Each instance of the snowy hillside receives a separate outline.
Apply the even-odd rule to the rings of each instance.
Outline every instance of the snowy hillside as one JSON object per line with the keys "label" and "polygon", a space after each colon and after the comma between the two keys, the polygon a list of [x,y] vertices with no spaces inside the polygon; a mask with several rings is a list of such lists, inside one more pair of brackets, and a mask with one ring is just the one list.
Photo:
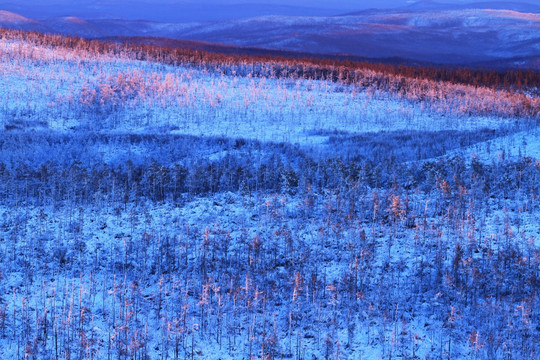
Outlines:
{"label": "snowy hillside", "polygon": [[[412,68],[325,60],[217,54],[139,45],[125,45],[4,30],[0,35],[0,359],[14,359],[535,359],[540,353],[540,207],[538,196],[540,174],[538,73],[532,71],[505,72]],[[90,26],[84,20],[69,18],[65,22]]]}

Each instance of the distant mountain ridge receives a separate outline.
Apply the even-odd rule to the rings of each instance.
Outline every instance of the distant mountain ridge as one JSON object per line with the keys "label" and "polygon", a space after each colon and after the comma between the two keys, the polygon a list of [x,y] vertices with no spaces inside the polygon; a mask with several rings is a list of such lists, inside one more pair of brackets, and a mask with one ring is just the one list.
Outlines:
{"label": "distant mountain ridge", "polygon": [[454,10],[477,9],[487,9],[512,10],[522,12],[540,12],[540,5],[532,4],[527,2],[511,1],[481,1],[468,3],[450,4],[443,1],[421,0],[408,5],[405,8],[409,10],[421,11],[432,10]]}
{"label": "distant mountain ridge", "polygon": [[[25,30],[33,30],[49,33],[72,34],[87,38],[142,37],[151,42],[151,38],[165,38],[213,43],[213,49],[220,48],[215,44],[221,44],[225,47],[235,47],[304,53],[382,59],[386,58],[403,59],[407,61],[459,65],[496,63],[511,66],[536,68],[540,54],[540,13],[523,12],[507,9],[485,9],[473,8],[445,10],[426,10],[421,7],[440,6],[436,3],[429,1],[412,4],[410,9],[395,9],[391,11],[366,11],[338,16],[265,16],[235,20],[203,22],[169,23],[140,20],[96,19],[85,19],[73,16],[49,18],[39,21],[6,11],[0,12],[0,26]],[[486,2],[474,4],[494,5]]]}
{"label": "distant mountain ridge", "polygon": [[40,3],[28,5],[28,1],[22,2],[9,2],[4,4],[0,3],[0,8],[32,18],[40,20],[57,17],[74,16],[87,19],[105,19],[144,20],[162,22],[221,21],[275,14],[290,16],[327,16],[339,14],[344,11],[327,7],[317,7],[305,5],[280,4],[269,1],[265,3],[254,3],[239,1],[239,3],[225,4],[217,2],[210,5],[194,1],[175,1],[168,3],[154,1],[145,3],[137,0],[130,1],[125,4],[120,1],[113,2],[109,1],[87,1],[81,0],[70,2],[65,1],[60,4],[54,5],[54,0],[47,1],[47,5]]}

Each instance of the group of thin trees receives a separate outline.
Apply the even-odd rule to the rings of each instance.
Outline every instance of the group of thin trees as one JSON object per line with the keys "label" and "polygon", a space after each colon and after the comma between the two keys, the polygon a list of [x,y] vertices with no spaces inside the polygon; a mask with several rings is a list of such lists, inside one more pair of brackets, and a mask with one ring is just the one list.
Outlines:
{"label": "group of thin trees", "polygon": [[[540,166],[533,158],[487,164],[453,159],[425,162],[420,172],[408,167],[379,168],[380,180],[369,171],[373,165],[330,160],[323,164],[310,160],[293,166],[284,163],[272,181],[280,183],[280,188],[255,191],[248,173],[224,168],[223,172],[239,179],[237,187],[211,196],[174,197],[168,170],[155,164],[147,168],[155,180],[145,181],[146,170],[137,168],[119,177],[114,169],[91,173],[100,188],[91,193],[90,177],[75,178],[75,173],[93,172],[79,164],[58,175],[44,168],[41,172],[14,179],[4,168],[2,204],[19,204],[10,211],[3,210],[1,228],[6,229],[0,249],[3,258],[0,309],[0,344],[4,355],[18,358],[125,359],[194,359],[217,355],[266,359],[353,358],[375,353],[382,358],[430,358],[527,359],[537,357],[540,350],[538,340],[539,252],[531,222],[538,213],[537,188]],[[88,185],[89,191],[76,197],[67,192],[55,199],[53,191],[42,204],[35,192],[22,193],[37,179],[56,188]],[[212,173],[201,169],[197,178],[180,180],[182,186],[201,183]],[[123,179],[128,179],[140,189],[129,194]],[[411,173],[421,173],[420,177],[409,179]]]}

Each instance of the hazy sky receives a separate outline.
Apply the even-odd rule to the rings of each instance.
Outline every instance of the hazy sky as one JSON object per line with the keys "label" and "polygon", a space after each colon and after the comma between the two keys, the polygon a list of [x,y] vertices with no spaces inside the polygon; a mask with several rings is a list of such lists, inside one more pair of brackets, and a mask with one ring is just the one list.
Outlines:
{"label": "hazy sky", "polygon": [[[179,5],[183,4],[198,5],[202,6],[207,5],[227,5],[248,4],[281,5],[338,9],[354,9],[377,8],[398,7],[417,2],[414,0],[314,0],[26,0],[22,1],[14,0],[1,0],[0,5],[7,4],[17,4],[21,6],[58,6],[60,5],[72,7],[102,7],[123,5],[124,6],[132,6],[136,4],[147,4],[152,7],[158,4]],[[437,2],[450,3],[465,3],[483,0],[442,0]]]}

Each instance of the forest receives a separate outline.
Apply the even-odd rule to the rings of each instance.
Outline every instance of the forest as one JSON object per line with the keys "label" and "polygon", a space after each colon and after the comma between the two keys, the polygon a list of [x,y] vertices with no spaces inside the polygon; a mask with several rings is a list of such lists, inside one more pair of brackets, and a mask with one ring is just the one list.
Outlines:
{"label": "forest", "polygon": [[538,72],[519,70],[503,71],[416,67],[325,59],[211,53],[140,44],[117,43],[10,30],[0,32],[0,358],[19,359],[535,359],[540,356],[540,160]]}

